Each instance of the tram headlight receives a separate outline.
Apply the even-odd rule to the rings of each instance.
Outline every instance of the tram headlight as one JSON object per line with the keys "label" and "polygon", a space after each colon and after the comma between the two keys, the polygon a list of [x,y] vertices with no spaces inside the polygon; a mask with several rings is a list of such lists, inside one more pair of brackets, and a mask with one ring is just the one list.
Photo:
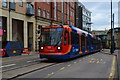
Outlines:
{"label": "tram headlight", "polygon": [[42,50],[45,48],[41,47],[41,51]]}
{"label": "tram headlight", "polygon": [[59,50],[63,49],[61,47],[57,47],[58,51]]}

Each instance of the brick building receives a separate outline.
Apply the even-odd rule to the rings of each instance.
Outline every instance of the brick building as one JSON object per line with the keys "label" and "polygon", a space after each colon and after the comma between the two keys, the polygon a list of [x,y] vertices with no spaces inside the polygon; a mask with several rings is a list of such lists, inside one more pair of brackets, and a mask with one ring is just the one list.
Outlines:
{"label": "brick building", "polygon": [[39,29],[40,31],[40,26],[45,27],[43,26],[54,25],[63,25],[61,24],[71,25],[75,26],[75,2],[26,2],[22,0],[20,0],[18,3],[17,0],[13,0],[13,2],[8,2],[4,0],[3,2],[0,2],[0,12],[3,12],[0,15],[0,41],[19,41],[22,45],[23,48],[31,48],[31,50],[38,50],[39,48],[38,41],[40,41],[40,34]]}
{"label": "brick building", "polygon": [[38,31],[36,35],[36,50],[40,49],[39,48],[39,43],[38,43],[40,40],[40,31],[39,33],[40,27],[38,26],[42,26],[42,27],[50,25],[59,25],[66,24],[73,25],[74,27],[75,21],[75,15],[74,17],[75,13],[75,2],[35,2],[35,8],[36,24],[36,31]]}
{"label": "brick building", "polygon": [[[15,0],[12,2],[8,2],[4,0],[2,3],[0,0],[0,13],[1,11],[0,18],[0,27],[2,31],[2,36],[0,36],[0,41],[19,41],[22,45],[23,48],[27,48],[30,47],[32,51],[33,49],[34,51],[35,43],[35,23],[34,10],[35,6],[34,8],[34,3],[32,2],[24,2],[21,0],[19,1],[21,2],[18,2]],[[31,46],[28,45],[32,44],[31,45]]]}

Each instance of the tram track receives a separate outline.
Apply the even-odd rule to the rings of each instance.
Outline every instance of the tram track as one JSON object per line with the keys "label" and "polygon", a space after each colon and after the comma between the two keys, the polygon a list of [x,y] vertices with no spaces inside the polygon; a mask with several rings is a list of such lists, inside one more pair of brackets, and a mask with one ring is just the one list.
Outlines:
{"label": "tram track", "polygon": [[[50,67],[57,65],[57,64],[60,64],[60,63],[56,63],[54,62],[53,64],[52,62],[49,61],[49,60],[44,60],[40,62],[32,63],[34,64],[26,65],[26,66],[22,66],[23,67],[15,68],[11,70],[5,71],[2,73],[4,77],[2,78],[7,80],[12,80],[19,77],[37,71],[37,70],[43,70],[43,69],[46,69]],[[4,73],[5,75],[9,75],[11,73],[13,75],[6,77],[4,76]],[[15,73],[15,72],[19,72],[19,73],[13,74],[13,73]],[[26,69],[27,71],[25,71]],[[22,71],[20,72],[20,71]],[[36,67],[37,66],[37,67]],[[28,70],[27,69],[28,69]]]}
{"label": "tram track", "polygon": [[[27,65],[27,60],[25,65],[18,66],[11,68],[7,68],[9,69],[2,70],[2,72],[5,72],[17,69],[29,66],[39,63],[39,62],[36,61],[32,62],[32,60],[30,64],[30,61]],[[38,61],[40,61],[39,59]],[[15,65],[16,65],[16,64],[15,63]],[[6,66],[6,65],[5,64],[5,66]],[[3,67],[4,67],[4,66],[3,65]],[[2,69],[3,69],[3,68],[2,67]]]}

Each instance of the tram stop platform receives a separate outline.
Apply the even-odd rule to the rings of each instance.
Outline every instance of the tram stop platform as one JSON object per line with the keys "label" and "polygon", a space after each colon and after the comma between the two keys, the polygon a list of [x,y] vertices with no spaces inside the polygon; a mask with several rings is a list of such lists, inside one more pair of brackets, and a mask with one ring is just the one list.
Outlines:
{"label": "tram stop platform", "polygon": [[[117,62],[116,60],[117,63],[117,67],[118,77],[119,79],[117,80],[120,80],[120,49],[116,49],[112,55],[115,55],[116,57]],[[103,49],[103,51],[101,52],[108,54],[110,54],[111,56],[110,49]]]}

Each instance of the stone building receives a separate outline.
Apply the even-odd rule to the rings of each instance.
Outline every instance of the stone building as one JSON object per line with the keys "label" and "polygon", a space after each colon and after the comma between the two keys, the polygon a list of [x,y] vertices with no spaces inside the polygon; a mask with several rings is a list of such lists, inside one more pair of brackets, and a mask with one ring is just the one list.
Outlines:
{"label": "stone building", "polygon": [[21,0],[18,3],[17,0],[15,0],[12,2],[8,2],[5,0],[1,2],[0,0],[0,13],[1,11],[0,17],[0,21],[1,29],[3,30],[2,32],[3,34],[0,40],[3,41],[19,41],[21,44],[23,48],[28,48],[28,47],[32,49],[30,50],[35,50],[35,15],[34,17],[35,12],[34,14],[35,7],[33,2],[24,2]]}
{"label": "stone building", "polygon": [[94,36],[95,34],[97,38],[98,36],[101,40],[102,44],[102,48],[108,48],[107,41],[107,34],[108,30],[98,30],[100,31],[96,30],[93,30],[92,33]]}
{"label": "stone building", "polygon": [[[114,35],[115,47],[118,49],[120,49],[120,27],[116,27],[118,28],[114,28]],[[107,34],[107,40],[108,42],[107,43],[110,49],[111,41],[111,30],[109,30]]]}

